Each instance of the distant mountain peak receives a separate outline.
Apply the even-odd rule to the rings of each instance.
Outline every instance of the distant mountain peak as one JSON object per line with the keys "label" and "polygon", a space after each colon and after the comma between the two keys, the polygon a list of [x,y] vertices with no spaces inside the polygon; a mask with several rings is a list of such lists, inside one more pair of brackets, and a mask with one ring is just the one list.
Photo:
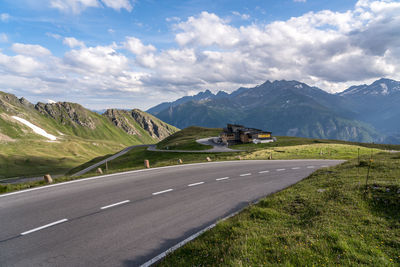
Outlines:
{"label": "distant mountain peak", "polygon": [[384,78],[382,78],[378,80],[369,85],[363,84],[365,85],[352,86],[337,95],[344,96],[389,96],[394,93],[399,92],[400,92],[400,82],[390,79]]}

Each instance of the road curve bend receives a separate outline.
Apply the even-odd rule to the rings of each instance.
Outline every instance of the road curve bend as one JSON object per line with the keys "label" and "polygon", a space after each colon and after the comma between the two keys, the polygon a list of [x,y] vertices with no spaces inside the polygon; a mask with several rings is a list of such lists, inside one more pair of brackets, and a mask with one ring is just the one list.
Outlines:
{"label": "road curve bend", "polygon": [[0,266],[139,266],[222,218],[242,209],[250,203],[293,184],[308,176],[317,169],[336,165],[344,162],[335,160],[282,160],[270,161],[257,160],[247,161],[215,162],[174,166],[134,171],[72,181],[8,194],[0,195]]}

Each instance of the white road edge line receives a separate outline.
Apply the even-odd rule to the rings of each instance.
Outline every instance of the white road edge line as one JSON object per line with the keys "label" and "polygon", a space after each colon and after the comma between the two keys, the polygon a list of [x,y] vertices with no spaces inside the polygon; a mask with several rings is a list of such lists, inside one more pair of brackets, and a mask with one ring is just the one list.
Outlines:
{"label": "white road edge line", "polygon": [[[196,233],[190,236],[189,237],[170,248],[158,255],[146,262],[139,266],[142,267],[149,267],[163,258],[189,242],[193,240],[205,232],[215,227],[219,222],[224,221],[238,214],[246,208],[247,207],[245,207],[241,209],[235,212],[234,212],[227,216],[210,225]],[[248,204],[256,204],[263,198],[260,198],[260,199],[253,201]]]}
{"label": "white road edge line", "polygon": [[25,232],[21,233],[21,235],[26,235],[43,229],[59,224],[63,223],[69,220],[67,219],[64,219],[54,222],[51,223],[40,227],[35,228]]}
{"label": "white road edge line", "polygon": [[229,179],[229,177],[225,177],[221,178],[217,178],[216,181],[219,181]]}
{"label": "white road edge line", "polygon": [[200,185],[205,183],[203,182],[199,182],[197,183],[189,184],[188,187],[189,187]]}
{"label": "white road edge line", "polygon": [[124,203],[129,203],[130,201],[131,200],[127,200],[123,201],[116,203],[110,205],[104,206],[100,208],[101,210],[113,207],[119,205],[126,204]]}
{"label": "white road edge line", "polygon": [[153,195],[157,195],[165,193],[172,191],[174,190],[172,189],[169,189],[161,191],[153,193],[151,194]]}
{"label": "white road edge line", "polygon": [[250,173],[245,173],[247,174],[243,174],[239,175],[242,177],[245,176],[249,176],[253,174]]}
{"label": "white road edge line", "polygon": [[315,166],[307,166],[307,168],[315,168]]}
{"label": "white road edge line", "polygon": [[258,172],[260,174],[264,173],[268,173],[270,171],[267,170]]}
{"label": "white road edge line", "polygon": [[287,169],[285,169],[278,169],[275,171],[283,171]]}
{"label": "white road edge line", "polygon": [[300,169],[300,167],[294,167],[291,169],[295,170]]}

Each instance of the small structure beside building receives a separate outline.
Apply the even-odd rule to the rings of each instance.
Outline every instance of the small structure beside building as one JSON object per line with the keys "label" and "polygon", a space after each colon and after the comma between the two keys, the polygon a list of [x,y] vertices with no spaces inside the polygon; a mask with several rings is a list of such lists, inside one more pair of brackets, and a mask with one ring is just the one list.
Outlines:
{"label": "small structure beside building", "polygon": [[227,127],[223,129],[223,131],[220,135],[221,140],[223,144],[229,145],[245,143],[266,143],[275,141],[275,138],[272,137],[271,132],[269,132],[253,128],[247,128],[242,125],[232,124],[227,124]]}

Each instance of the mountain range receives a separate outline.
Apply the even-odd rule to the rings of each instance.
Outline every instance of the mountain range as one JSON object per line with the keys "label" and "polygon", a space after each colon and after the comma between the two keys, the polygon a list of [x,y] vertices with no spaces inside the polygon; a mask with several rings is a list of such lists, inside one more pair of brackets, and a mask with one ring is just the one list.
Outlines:
{"label": "mountain range", "polygon": [[164,102],[146,111],[162,120],[179,128],[183,128],[193,125],[208,127],[222,127],[228,123],[236,123],[271,131],[276,135],[283,135],[346,140],[351,141],[389,143],[400,143],[400,125],[399,121],[400,109],[400,82],[388,79],[380,79],[369,85],[352,86],[340,93],[332,94],[318,88],[296,81],[268,81],[258,86],[251,88],[240,88],[229,94],[221,91],[214,95],[209,89],[194,96],[187,96],[172,102]]}

